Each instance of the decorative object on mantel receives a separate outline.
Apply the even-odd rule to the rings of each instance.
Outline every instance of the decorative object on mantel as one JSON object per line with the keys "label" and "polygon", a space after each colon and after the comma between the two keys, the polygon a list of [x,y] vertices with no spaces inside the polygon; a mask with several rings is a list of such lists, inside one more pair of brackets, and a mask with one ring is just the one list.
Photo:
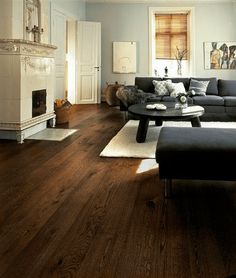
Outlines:
{"label": "decorative object on mantel", "polygon": [[179,46],[176,46],[176,53],[175,55],[177,63],[177,74],[180,76],[182,76],[182,61],[185,57],[186,60],[186,56],[188,51],[187,49],[181,50],[177,47]]}
{"label": "decorative object on mantel", "polygon": [[205,69],[236,69],[236,42],[204,42]]}
{"label": "decorative object on mantel", "polygon": [[[40,36],[44,31],[42,27],[41,26],[41,2],[38,0],[25,0],[24,3],[25,22],[25,26],[26,34],[25,38],[32,41],[36,42],[40,42],[41,40]],[[33,33],[33,38],[32,36]]]}
{"label": "decorative object on mantel", "polygon": [[108,105],[112,106],[116,106],[120,104],[120,100],[117,98],[116,93],[119,88],[125,85],[119,84],[116,80],[115,84],[110,84],[107,82],[106,81],[107,86],[104,92],[105,98],[106,101]]}
{"label": "decorative object on mantel", "polygon": [[40,28],[39,27],[35,25],[33,25],[35,26],[31,29],[30,30],[28,26],[26,26],[26,30],[28,33],[32,32],[33,34],[33,41],[36,42],[40,42],[40,36],[39,36],[42,32],[43,34],[43,28],[38,29]]}

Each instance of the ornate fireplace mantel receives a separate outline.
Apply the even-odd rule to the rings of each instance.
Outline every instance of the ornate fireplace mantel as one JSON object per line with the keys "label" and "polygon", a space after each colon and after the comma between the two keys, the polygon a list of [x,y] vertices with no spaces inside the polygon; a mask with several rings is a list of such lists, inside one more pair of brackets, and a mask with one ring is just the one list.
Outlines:
{"label": "ornate fireplace mantel", "polygon": [[54,57],[54,50],[58,47],[49,44],[39,43],[31,41],[20,39],[0,39],[0,53],[3,54],[15,54],[28,55],[32,55],[46,57]]}
{"label": "ornate fireplace mantel", "polygon": [[[54,109],[54,64],[55,46],[18,39],[0,39],[0,80],[3,80],[3,85],[0,86],[0,138],[9,139],[15,139],[19,142],[22,143],[25,138],[45,128],[48,120],[52,122],[55,118]],[[32,91],[45,89],[47,93],[46,106],[46,113],[36,117],[32,117]]]}

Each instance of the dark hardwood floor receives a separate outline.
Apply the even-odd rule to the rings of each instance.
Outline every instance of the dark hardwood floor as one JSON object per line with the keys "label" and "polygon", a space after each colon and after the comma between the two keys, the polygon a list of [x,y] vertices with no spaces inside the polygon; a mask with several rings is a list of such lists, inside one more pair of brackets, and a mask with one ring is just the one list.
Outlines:
{"label": "dark hardwood floor", "polygon": [[[164,199],[163,187],[159,181],[157,168],[137,175],[136,171],[142,159],[114,158],[100,158],[99,153],[124,124],[124,120],[120,110],[103,105],[93,105],[75,106],[69,128],[79,128],[79,131],[61,142],[27,140],[21,146],[12,141],[0,140],[0,277],[12,278],[63,277],[121,277],[171,277],[202,277],[228,277],[236,274],[236,183],[175,181],[174,186],[174,197],[168,200]],[[148,206],[146,202],[155,196],[157,196],[156,206]]]}

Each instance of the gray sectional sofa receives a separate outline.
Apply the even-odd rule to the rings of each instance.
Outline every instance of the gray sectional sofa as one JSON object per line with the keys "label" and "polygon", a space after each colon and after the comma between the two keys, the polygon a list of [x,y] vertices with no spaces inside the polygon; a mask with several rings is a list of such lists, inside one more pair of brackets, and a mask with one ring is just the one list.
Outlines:
{"label": "gray sectional sofa", "polygon": [[[207,88],[206,95],[204,96],[194,96],[188,97],[188,103],[202,106],[205,110],[205,114],[201,118],[201,120],[206,121],[236,121],[236,80],[225,80],[213,78],[194,78],[193,79],[201,81],[205,80],[210,81]],[[191,79],[192,78],[167,78],[145,77],[135,77],[135,89],[140,92],[140,90],[148,94],[147,101],[163,101],[167,102],[171,101],[175,101],[175,98],[168,96],[157,96],[154,91],[154,86],[152,81],[155,80],[159,81],[164,80],[171,79],[173,83],[183,82],[186,91],[188,91]],[[121,110],[127,110],[128,107],[121,103]]]}

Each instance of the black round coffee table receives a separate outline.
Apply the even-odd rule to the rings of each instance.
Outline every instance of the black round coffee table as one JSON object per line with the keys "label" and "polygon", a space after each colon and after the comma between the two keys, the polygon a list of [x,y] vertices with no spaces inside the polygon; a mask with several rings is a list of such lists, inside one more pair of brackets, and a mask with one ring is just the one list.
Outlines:
{"label": "black round coffee table", "polygon": [[[146,138],[149,122],[151,120],[155,121],[157,126],[161,126],[164,121],[190,120],[193,127],[201,127],[201,123],[199,117],[204,114],[204,108],[200,106],[190,105],[186,108],[182,109],[175,109],[175,102],[162,102],[162,104],[166,105],[167,109],[164,111],[152,110],[148,110],[146,107],[147,104],[136,104],[129,107],[128,110],[132,115],[138,116],[139,120],[139,124],[136,137],[136,141],[139,143],[144,143]],[[152,103],[147,103],[150,104]]]}

